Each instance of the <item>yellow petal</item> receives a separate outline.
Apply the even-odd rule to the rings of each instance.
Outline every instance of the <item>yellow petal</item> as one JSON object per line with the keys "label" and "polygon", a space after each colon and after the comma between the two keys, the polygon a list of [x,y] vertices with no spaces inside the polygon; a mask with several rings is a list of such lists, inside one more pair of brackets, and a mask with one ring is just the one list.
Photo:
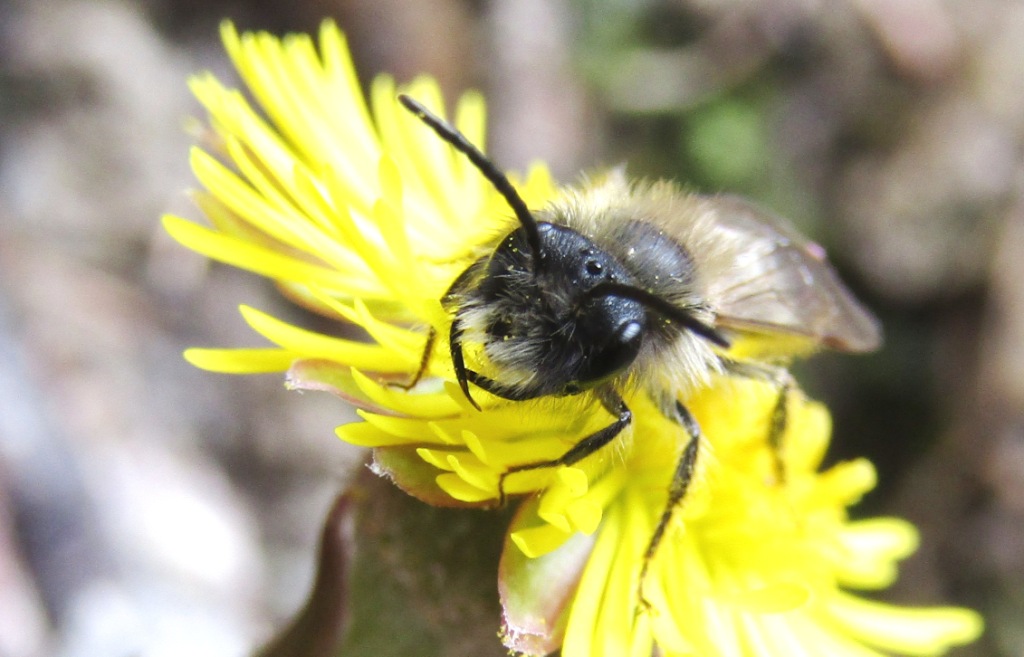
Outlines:
{"label": "yellow petal", "polygon": [[438,485],[442,490],[453,498],[460,501],[472,503],[482,502],[493,498],[493,492],[475,487],[460,476],[454,473],[443,473],[437,477],[436,481]]}
{"label": "yellow petal", "polygon": [[325,335],[306,330],[289,324],[248,306],[242,305],[240,310],[245,320],[252,329],[272,342],[288,349],[303,353],[308,357],[335,361],[355,368],[383,373],[395,372],[406,373],[414,367],[409,361],[400,359],[397,355],[379,346]]}
{"label": "yellow petal", "polygon": [[278,348],[256,349],[210,349],[192,348],[185,351],[183,356],[189,363],[199,368],[215,372],[239,374],[249,374],[286,371],[299,356],[297,353]]}
{"label": "yellow petal", "polygon": [[418,434],[415,438],[404,439],[382,430],[372,424],[364,422],[353,422],[335,428],[336,435],[342,440],[350,444],[361,447],[378,447],[419,444],[428,441]]}
{"label": "yellow petal", "polygon": [[530,558],[538,558],[560,547],[574,533],[560,529],[550,524],[545,524],[515,531],[510,534],[510,538],[523,554]]}
{"label": "yellow petal", "polygon": [[836,576],[842,585],[853,588],[866,589],[878,589],[891,585],[897,575],[896,562],[912,554],[916,549],[919,541],[916,529],[908,522],[894,518],[876,518],[849,523],[839,531],[838,538],[842,549],[836,557]]}
{"label": "yellow petal", "polygon": [[849,631],[855,634],[862,640],[881,649],[908,655],[927,657],[943,653],[951,647],[969,643],[977,639],[983,631],[984,623],[978,614],[968,609],[945,607],[919,608],[907,608],[871,601],[845,594],[837,594],[829,605],[830,614]]}
{"label": "yellow petal", "polygon": [[444,393],[423,394],[419,393],[412,393],[385,385],[353,369],[352,374],[355,382],[361,391],[376,405],[398,413],[424,419],[446,417],[456,414],[459,406]]}
{"label": "yellow petal", "polygon": [[319,285],[323,288],[344,294],[375,298],[387,293],[382,288],[374,286],[364,278],[353,278],[334,270],[291,257],[258,245],[219,233],[184,219],[168,215],[163,218],[164,228],[173,238],[186,247],[213,259],[271,278]]}

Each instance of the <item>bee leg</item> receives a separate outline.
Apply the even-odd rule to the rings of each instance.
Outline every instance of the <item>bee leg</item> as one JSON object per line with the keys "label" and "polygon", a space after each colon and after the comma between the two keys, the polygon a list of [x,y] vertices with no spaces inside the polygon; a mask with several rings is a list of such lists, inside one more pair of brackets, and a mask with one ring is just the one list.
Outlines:
{"label": "bee leg", "polygon": [[478,403],[471,396],[469,390],[469,375],[474,373],[466,368],[463,354],[461,337],[462,335],[462,328],[460,320],[456,317],[451,326],[449,337],[449,343],[450,353],[456,378],[463,393],[467,399],[478,411],[482,410]]}
{"label": "bee leg", "polygon": [[470,382],[491,394],[506,400],[515,401],[524,401],[534,399],[541,395],[528,389],[517,388],[504,385],[473,370],[462,368],[467,381]]}
{"label": "bee leg", "polygon": [[650,564],[664,536],[676,507],[680,505],[686,495],[694,476],[702,436],[699,424],[685,406],[676,400],[673,411],[665,414],[684,428],[688,435],[688,440],[679,457],[669,490],[668,500],[653,534],[650,539],[644,555],[637,592],[641,608],[649,609],[650,605],[643,596],[643,586]]}
{"label": "bee leg", "polygon": [[499,506],[504,506],[506,498],[504,487],[505,480],[509,475],[520,472],[548,468],[573,465],[607,445],[625,429],[632,422],[632,413],[619,394],[611,389],[599,393],[599,398],[602,404],[617,419],[609,425],[583,438],[559,458],[545,461],[541,461],[513,466],[500,475],[498,486]]}
{"label": "bee leg", "polygon": [[407,390],[412,389],[424,376],[428,367],[433,348],[436,341],[437,331],[431,326],[428,333],[426,343],[422,353],[418,369],[411,379],[403,383],[394,382],[387,384],[391,387]]}
{"label": "bee leg", "polygon": [[786,483],[786,469],[783,457],[783,439],[788,423],[788,405],[789,397],[792,387],[791,379],[788,379],[780,385],[777,399],[772,413],[768,439],[768,444],[771,451],[777,484],[783,487]]}
{"label": "bee leg", "polygon": [[[466,368],[463,355],[461,343],[462,327],[457,317],[453,322],[449,337],[449,347],[456,378],[466,398],[477,410],[482,410],[469,393],[468,383],[477,374]],[[425,375],[437,337],[437,331],[431,325],[417,371],[409,381],[402,383],[390,383],[389,386],[407,390],[413,388]]]}
{"label": "bee leg", "polygon": [[796,384],[786,369],[722,358],[720,360],[726,372],[732,375],[766,382],[775,386],[778,390],[778,396],[772,412],[767,440],[772,456],[776,483],[781,486],[785,485],[787,477],[783,454],[784,445],[783,440],[788,422],[788,403],[790,395]]}
{"label": "bee leg", "polygon": [[[465,365],[461,339],[463,331],[462,323],[457,313],[449,330],[449,349],[456,379],[463,393],[469,402],[479,411],[481,408],[469,393],[467,371]],[[476,261],[459,275],[447,290],[441,301],[443,307],[450,310],[452,306],[457,306],[457,301],[460,293],[466,289],[470,281],[476,274],[485,261],[482,257]],[[421,361],[419,376],[425,371],[429,358],[429,353],[433,345],[433,339],[437,335],[432,327],[428,341],[427,348]]]}

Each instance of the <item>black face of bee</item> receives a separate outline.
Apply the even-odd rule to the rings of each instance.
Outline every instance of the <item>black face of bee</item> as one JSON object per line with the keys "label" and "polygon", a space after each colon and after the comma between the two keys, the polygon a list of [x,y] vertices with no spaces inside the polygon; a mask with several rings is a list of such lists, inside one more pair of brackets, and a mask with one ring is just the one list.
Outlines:
{"label": "black face of bee", "polygon": [[474,289],[466,291],[465,301],[483,311],[486,336],[484,346],[489,358],[500,368],[514,368],[528,362],[536,373],[533,394],[572,394],[594,386],[626,369],[635,359],[640,351],[648,320],[643,304],[635,300],[601,292],[598,286],[612,283],[633,286],[635,282],[628,271],[615,259],[581,234],[569,228],[540,221],[537,225],[542,255],[538,261],[529,247],[525,231],[521,228],[510,233],[487,260]]}

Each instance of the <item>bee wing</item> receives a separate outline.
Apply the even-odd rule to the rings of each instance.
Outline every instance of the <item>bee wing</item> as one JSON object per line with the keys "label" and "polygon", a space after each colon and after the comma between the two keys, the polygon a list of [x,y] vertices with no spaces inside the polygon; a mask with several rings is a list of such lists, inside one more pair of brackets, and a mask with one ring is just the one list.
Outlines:
{"label": "bee wing", "polygon": [[729,248],[733,262],[727,274],[709,283],[708,298],[718,315],[716,323],[722,327],[757,333],[783,333],[807,337],[813,342],[830,348],[852,352],[872,351],[881,345],[882,333],[878,320],[854,298],[830,265],[823,248],[803,237],[783,220],[741,198],[730,196],[708,198],[716,213],[715,228]]}

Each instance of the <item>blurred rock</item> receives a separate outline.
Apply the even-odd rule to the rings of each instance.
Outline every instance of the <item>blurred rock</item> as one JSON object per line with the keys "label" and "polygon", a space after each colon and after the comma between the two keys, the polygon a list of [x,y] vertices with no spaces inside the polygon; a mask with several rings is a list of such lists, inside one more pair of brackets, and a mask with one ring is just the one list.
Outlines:
{"label": "blurred rock", "polygon": [[[181,128],[184,117],[196,107],[182,90],[182,82],[197,64],[159,38],[135,4],[117,0],[26,3],[6,33],[10,57],[4,65],[12,75],[40,81],[41,97],[35,112],[6,124],[0,171],[1,198],[16,224],[10,228],[95,245],[102,240],[137,238],[148,234],[154,217],[171,204],[189,178],[186,156],[189,140]],[[127,254],[105,253],[114,263]]]}
{"label": "blurred rock", "polygon": [[913,122],[888,152],[868,152],[853,161],[845,174],[841,202],[846,212],[846,231],[854,255],[866,280],[886,295],[912,302],[958,293],[983,283],[998,229],[999,210],[1010,198],[1020,144],[1018,134],[968,99],[952,94],[918,111]]}
{"label": "blurred rock", "polygon": [[[252,512],[305,478],[305,492],[326,479],[333,488],[352,457],[325,458],[313,445],[344,451],[330,430],[348,416],[340,404],[286,403],[281,377],[254,379],[245,393],[185,364],[179,352],[192,341],[214,341],[201,322],[184,322],[203,304],[213,269],[190,254],[146,260],[159,215],[170,208],[195,217],[184,192],[192,183],[187,155],[193,138],[183,129],[187,118],[200,113],[187,88],[186,77],[206,66],[199,58],[213,52],[224,67],[215,23],[206,30],[207,46],[181,50],[156,31],[136,3],[111,1],[24,2],[5,17],[2,85],[18,90],[17,100],[0,106],[0,309],[6,309],[0,340],[5,355],[0,388],[7,392],[0,425],[0,470],[15,540],[1,542],[0,573],[8,581],[0,600],[6,655],[220,655],[245,653],[268,632],[268,623],[286,612],[266,590],[267,549],[283,554],[300,550],[311,573],[320,498],[313,495],[296,512],[305,516],[304,530],[265,531],[282,518]],[[228,298],[275,296],[253,277],[231,277]],[[219,325],[225,345],[254,339],[238,316]],[[263,459],[277,460],[275,479],[257,480]],[[262,388],[271,403],[254,405],[252,392]],[[18,550],[24,550],[26,569],[18,579]],[[303,582],[283,598],[297,602]],[[217,306],[232,314],[231,302],[219,297]],[[8,620],[17,620],[18,634],[7,634]]]}

